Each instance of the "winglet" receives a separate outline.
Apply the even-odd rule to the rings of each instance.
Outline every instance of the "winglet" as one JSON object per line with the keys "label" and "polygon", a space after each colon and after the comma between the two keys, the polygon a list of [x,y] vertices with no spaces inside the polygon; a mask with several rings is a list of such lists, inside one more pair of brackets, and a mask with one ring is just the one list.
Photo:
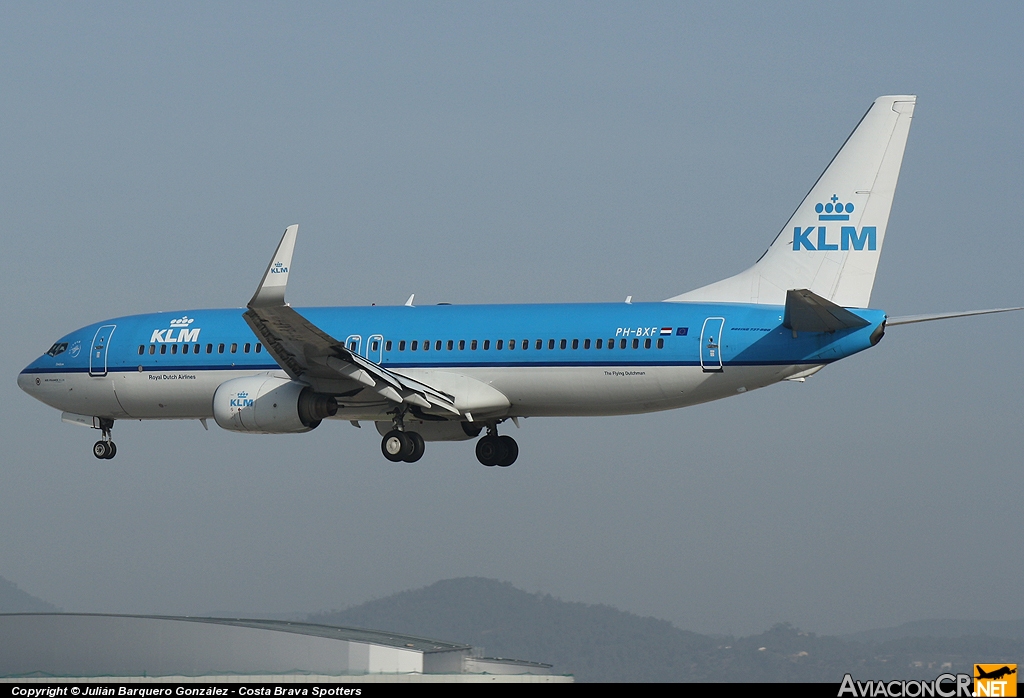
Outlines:
{"label": "winglet", "polygon": [[292,225],[287,227],[285,232],[267,269],[256,292],[248,304],[249,308],[278,306],[283,305],[297,232],[299,225]]}

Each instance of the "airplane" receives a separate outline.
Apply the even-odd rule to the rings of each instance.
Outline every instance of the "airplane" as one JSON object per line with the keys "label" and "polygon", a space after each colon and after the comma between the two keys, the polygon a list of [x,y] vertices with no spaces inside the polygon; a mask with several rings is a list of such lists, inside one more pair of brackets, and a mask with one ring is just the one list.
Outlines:
{"label": "airplane", "polygon": [[18,384],[27,394],[61,411],[63,421],[100,430],[93,454],[103,460],[116,456],[111,427],[123,419],[197,419],[239,434],[308,433],[326,419],[375,422],[384,458],[394,462],[417,462],[429,441],[476,440],[476,458],[485,466],[509,466],[518,459],[519,444],[497,426],[526,417],[623,415],[674,409],[735,395],[783,381],[802,381],[830,364],[876,345],[890,326],[1020,309],[1006,308],[889,318],[884,311],[868,307],[916,100],[911,94],[876,99],[764,254],[754,265],[734,276],[660,302],[516,305],[416,306],[412,295],[403,306],[293,308],[284,301],[298,226],[288,226],[252,298],[244,309],[189,310],[120,317],[88,325],[61,338],[19,374]]}

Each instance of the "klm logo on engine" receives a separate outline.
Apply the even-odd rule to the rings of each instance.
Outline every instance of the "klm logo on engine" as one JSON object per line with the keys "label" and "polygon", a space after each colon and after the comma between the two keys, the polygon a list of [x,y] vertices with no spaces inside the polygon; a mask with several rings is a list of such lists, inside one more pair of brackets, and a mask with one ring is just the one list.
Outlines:
{"label": "klm logo on engine", "polygon": [[190,343],[199,341],[200,328],[189,328],[195,320],[186,316],[171,320],[169,329],[154,330],[149,343]]}
{"label": "klm logo on engine", "polygon": [[[824,225],[802,227],[794,226],[793,251],[807,250],[814,251],[854,250],[859,251],[868,250],[874,252],[877,248],[877,233],[876,226],[862,226],[859,231],[855,226],[845,225],[839,227],[837,239],[834,225],[830,228]],[[829,202],[816,204],[815,209],[819,222],[848,221],[855,208],[854,203],[842,203],[834,193]]]}
{"label": "klm logo on engine", "polygon": [[234,408],[239,408],[254,407],[254,399],[248,398],[248,393],[245,391],[236,392],[236,397],[229,399],[229,407]]}

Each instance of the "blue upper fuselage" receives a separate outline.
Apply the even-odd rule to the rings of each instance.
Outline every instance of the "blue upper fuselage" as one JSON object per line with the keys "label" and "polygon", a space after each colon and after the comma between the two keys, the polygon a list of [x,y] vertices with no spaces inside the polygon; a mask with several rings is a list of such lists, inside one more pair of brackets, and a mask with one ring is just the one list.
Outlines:
{"label": "blue upper fuselage", "polygon": [[[872,334],[886,318],[882,310],[853,310],[870,323],[865,327],[828,333],[794,333],[782,326],[784,307],[748,304],[658,303],[431,306],[318,307],[297,309],[307,320],[360,354],[389,368],[430,367],[600,366],[701,365],[701,361],[720,360],[726,365],[785,365],[830,363],[872,346]],[[217,309],[158,313],[117,318],[84,327],[61,338],[50,350],[25,368],[26,373],[209,370],[270,370],[279,368],[243,320],[244,309]],[[709,346],[714,345],[718,353],[709,357]]]}

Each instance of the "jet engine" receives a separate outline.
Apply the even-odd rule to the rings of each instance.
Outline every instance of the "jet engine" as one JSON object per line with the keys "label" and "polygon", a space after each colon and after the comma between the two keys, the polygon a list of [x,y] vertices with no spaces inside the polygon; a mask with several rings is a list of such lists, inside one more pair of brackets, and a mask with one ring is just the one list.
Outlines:
{"label": "jet engine", "polygon": [[[482,432],[482,427],[468,422],[446,421],[427,421],[405,418],[404,423],[405,430],[419,433],[426,442],[439,441],[457,441],[468,440],[476,437]],[[391,422],[375,422],[376,429],[383,436],[395,428]]]}
{"label": "jet engine", "polygon": [[245,433],[302,433],[316,428],[324,418],[334,416],[339,408],[334,397],[316,392],[305,384],[284,378],[267,375],[230,379],[219,386],[214,395],[213,410],[216,423],[224,429]]}

